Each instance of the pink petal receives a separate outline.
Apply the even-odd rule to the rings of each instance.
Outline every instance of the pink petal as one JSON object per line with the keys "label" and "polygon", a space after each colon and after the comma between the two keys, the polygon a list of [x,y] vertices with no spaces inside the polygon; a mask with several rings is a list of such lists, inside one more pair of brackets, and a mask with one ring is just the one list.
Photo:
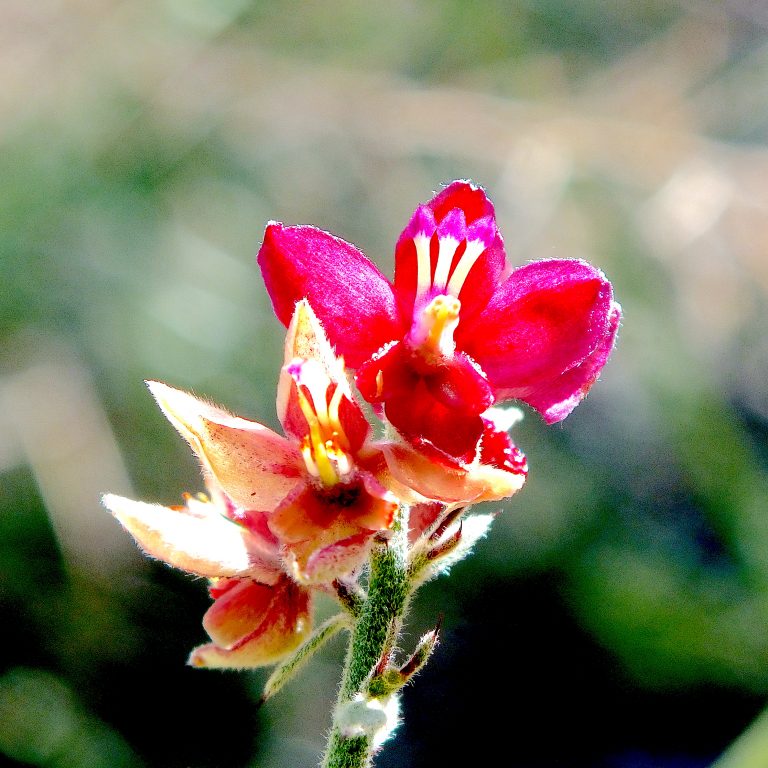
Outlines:
{"label": "pink petal", "polygon": [[457,345],[478,362],[487,375],[498,400],[513,398],[527,400],[527,396],[585,360],[600,344],[606,332],[612,305],[612,287],[599,271],[584,262],[568,260],[552,260],[531,263],[514,271],[494,295],[487,308],[469,323],[460,322],[456,332]]}
{"label": "pink petal", "polygon": [[438,502],[423,502],[411,506],[409,516],[409,541],[412,545],[427,529],[431,527],[446,510],[445,504]]}
{"label": "pink petal", "polygon": [[507,471],[490,465],[474,464],[470,468],[452,470],[433,461],[422,451],[417,451],[405,445],[390,444],[384,450],[389,468],[395,478],[428,499],[448,503],[463,504],[478,503],[482,501],[498,500],[509,497],[521,488],[525,480],[525,474]]}
{"label": "pink petal", "polygon": [[309,485],[295,491],[283,501],[269,518],[270,527],[281,542],[288,543],[310,541],[322,546],[331,541],[343,539],[362,530],[373,531],[386,529],[391,524],[397,502],[369,473],[361,472],[353,483],[325,489]]}
{"label": "pink petal", "polygon": [[300,482],[302,463],[297,449],[287,440],[261,424],[234,416],[189,394],[158,382],[148,382],[148,386],[166,416],[189,443],[205,467],[235,504],[246,509],[272,509]]}
{"label": "pink petal", "polygon": [[[320,490],[311,485],[305,485],[296,489],[284,499],[269,517],[270,528],[280,542],[289,544],[303,541],[319,539],[323,532],[335,524],[340,510],[338,506],[323,499]],[[346,535],[355,530],[354,526]]]}
{"label": "pink petal", "polygon": [[309,226],[286,227],[278,223],[270,223],[266,230],[264,240],[258,255],[258,261],[277,316],[287,327],[297,301],[306,297],[323,325],[331,341],[350,367],[355,368],[387,342],[403,334],[391,285],[376,267],[354,246],[328,233]]}
{"label": "pink petal", "polygon": [[224,648],[230,648],[257,629],[262,623],[271,608],[279,589],[274,586],[266,585],[247,578],[237,580],[226,592],[216,599],[203,618],[203,626],[215,644]]}
{"label": "pink petal", "polygon": [[[321,489],[310,486],[295,492],[281,504],[270,517],[270,527],[280,540],[284,542],[288,568],[295,578],[303,583],[320,583],[344,575],[357,565],[362,552],[362,542],[380,530],[387,530],[392,522],[398,501],[372,477],[362,471],[353,484]],[[338,568],[329,579],[332,563],[336,563]]]}
{"label": "pink petal", "polygon": [[212,643],[198,647],[191,653],[188,664],[198,667],[239,669],[252,668],[274,664],[298,648],[307,637],[311,628],[311,602],[308,590],[293,583],[290,579],[284,578],[275,592],[274,598],[262,621],[251,632],[229,648],[224,648]]}
{"label": "pink petal", "polygon": [[597,347],[582,363],[563,374],[554,381],[537,389],[526,396],[526,401],[543,415],[545,421],[550,424],[564,419],[586,395],[598,377],[613,348],[621,317],[621,307],[614,302],[609,319],[608,327],[605,334]]}
{"label": "pink petal", "polygon": [[368,558],[373,541],[372,534],[366,530],[345,539],[336,542],[326,547],[312,551],[301,569],[302,581],[315,584],[331,583],[335,579],[353,572],[362,566]]}
{"label": "pink petal", "polygon": [[339,367],[337,359],[321,324],[308,302],[304,299],[296,303],[287,332],[284,347],[284,364],[278,381],[277,400],[277,414],[285,433],[300,440],[307,434],[307,421],[297,401],[296,384],[296,376],[292,369],[303,362],[313,360],[317,369],[330,381]]}
{"label": "pink petal", "polygon": [[130,500],[114,495],[107,495],[102,499],[104,504],[135,539],[141,548],[149,555],[188,572],[207,577],[219,577],[250,573],[255,565],[261,578],[273,581],[277,578],[277,570],[268,566],[259,556],[253,557],[249,547],[250,534],[241,526],[223,516],[212,503],[197,503],[193,512],[187,507],[172,508]]}

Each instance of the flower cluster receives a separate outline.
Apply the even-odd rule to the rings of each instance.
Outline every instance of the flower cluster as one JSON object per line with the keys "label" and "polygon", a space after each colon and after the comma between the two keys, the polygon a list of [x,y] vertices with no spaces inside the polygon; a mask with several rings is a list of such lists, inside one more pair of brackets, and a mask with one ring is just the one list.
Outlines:
{"label": "flower cluster", "polygon": [[240,668],[275,664],[305,646],[311,636],[313,596],[320,591],[336,596],[350,613],[373,549],[393,536],[406,510],[409,574],[415,585],[464,553],[484,531],[491,516],[465,516],[470,504],[509,497],[522,487],[527,473],[526,459],[507,434],[519,411],[498,404],[518,400],[537,410],[548,424],[566,418],[597,378],[613,346],[621,311],[603,274],[582,260],[545,260],[510,269],[492,205],[481,188],[458,180],[417,209],[395,245],[395,277],[391,283],[355,246],[310,226],[268,224],[258,259],[277,317],[288,327],[277,393],[277,412],[284,435],[160,382],[147,383],[164,414],[189,444],[201,464],[208,495],[185,496],[183,505],[168,507],[107,495],[103,502],[149,555],[209,580],[213,602],[202,621],[211,641],[193,650],[190,661],[194,666]]}

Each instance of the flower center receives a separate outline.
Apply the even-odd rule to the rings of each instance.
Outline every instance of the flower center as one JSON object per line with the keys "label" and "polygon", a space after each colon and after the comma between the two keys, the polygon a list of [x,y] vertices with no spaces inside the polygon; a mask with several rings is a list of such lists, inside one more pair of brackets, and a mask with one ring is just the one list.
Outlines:
{"label": "flower center", "polygon": [[429,358],[442,358],[451,357],[455,349],[455,343],[453,335],[459,321],[461,302],[454,296],[441,294],[436,296],[416,315],[409,337],[410,346],[423,356]]}
{"label": "flower center", "polygon": [[301,442],[301,453],[308,472],[314,477],[319,479],[323,486],[329,488],[348,480],[353,471],[353,463],[349,454],[350,444],[340,420],[339,412],[342,399],[345,393],[340,383],[336,385],[330,399],[327,394],[329,381],[324,371],[316,370],[313,361],[305,361],[301,367],[301,376],[297,377],[296,384],[299,405],[308,425],[308,432]]}
{"label": "flower center", "polygon": [[[410,347],[428,361],[450,358],[455,351],[454,332],[458,325],[461,306],[459,296],[470,272],[486,248],[486,243],[479,239],[458,239],[449,235],[429,235],[422,232],[413,238],[417,260],[417,275],[416,310],[408,341]],[[433,297],[424,305],[429,296]]]}

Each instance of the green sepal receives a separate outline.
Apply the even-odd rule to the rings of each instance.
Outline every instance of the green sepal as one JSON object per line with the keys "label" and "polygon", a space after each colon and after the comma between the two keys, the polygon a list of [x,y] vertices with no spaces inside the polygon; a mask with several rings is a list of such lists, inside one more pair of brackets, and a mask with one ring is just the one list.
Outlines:
{"label": "green sepal", "polygon": [[291,656],[288,660],[283,662],[276,667],[266,682],[260,702],[262,704],[274,695],[297,674],[322,646],[342,629],[351,629],[350,620],[346,614],[340,613],[330,618],[318,627],[306,642],[301,645]]}
{"label": "green sepal", "polygon": [[399,669],[391,667],[376,675],[370,680],[367,690],[368,696],[372,698],[380,698],[388,696],[397,691],[405,685],[424,667],[439,642],[439,624],[435,628],[424,634],[420,639],[412,655]]}

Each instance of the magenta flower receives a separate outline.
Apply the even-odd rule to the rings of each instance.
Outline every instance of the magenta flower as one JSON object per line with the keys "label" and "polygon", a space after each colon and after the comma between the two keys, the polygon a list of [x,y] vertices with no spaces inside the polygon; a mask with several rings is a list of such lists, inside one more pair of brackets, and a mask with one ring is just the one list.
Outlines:
{"label": "magenta flower", "polygon": [[481,414],[495,402],[519,398],[537,410],[549,424],[564,419],[582,399],[597,378],[613,346],[620,319],[620,307],[613,299],[612,286],[600,271],[580,260],[545,260],[508,270],[502,239],[496,225],[494,209],[483,190],[465,181],[455,181],[416,211],[396,244],[393,284],[354,246],[315,227],[269,223],[258,258],[277,317],[288,326],[296,302],[307,297],[339,354],[355,370],[358,389],[409,442],[449,464],[467,465],[501,439]]}

